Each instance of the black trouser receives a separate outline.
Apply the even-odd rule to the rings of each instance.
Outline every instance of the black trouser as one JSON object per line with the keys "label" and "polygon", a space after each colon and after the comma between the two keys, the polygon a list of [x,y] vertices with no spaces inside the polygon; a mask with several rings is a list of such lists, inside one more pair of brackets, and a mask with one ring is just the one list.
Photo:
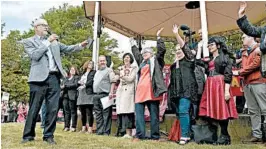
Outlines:
{"label": "black trouser", "polygon": [[13,111],[9,113],[9,120],[7,121],[12,122],[16,122],[17,116],[17,115],[16,111]]}
{"label": "black trouser", "polygon": [[134,129],[135,127],[135,117],[134,113],[127,113],[123,114],[117,114],[117,123],[118,127],[116,136],[124,136],[126,133],[126,129]]}
{"label": "black trouser", "polygon": [[81,114],[82,126],[86,126],[87,120],[87,115],[88,117],[89,123],[89,127],[92,127],[93,125],[94,118],[93,115],[93,105],[81,105],[79,106],[80,108]]}
{"label": "black trouser", "polygon": [[238,113],[242,113],[245,105],[246,101],[244,96],[236,96],[236,105],[237,111]]}
{"label": "black trouser", "polygon": [[108,94],[97,94],[93,96],[94,108],[96,119],[96,131],[98,135],[109,135],[111,133],[112,117],[112,106],[109,107],[105,109],[104,110],[102,104],[100,100],[102,98],[108,96]]}
{"label": "black trouser", "polygon": [[70,100],[69,98],[64,98],[63,101],[64,116],[65,128],[70,128],[70,122],[72,119],[72,128],[76,128],[77,122],[77,107],[76,102],[78,101],[74,100]]}
{"label": "black trouser", "polygon": [[227,136],[229,136],[228,130],[228,126],[229,120],[219,120],[219,124],[221,128],[221,134]]}
{"label": "black trouser", "polygon": [[44,129],[43,134],[43,139],[49,138],[53,138],[54,136],[54,132],[56,128],[56,123],[58,110],[60,91],[60,87],[59,83],[60,83],[59,75],[53,74],[49,74],[48,78],[45,81],[41,82],[31,82],[29,83],[30,89],[30,94],[29,109],[28,114],[25,125],[23,135],[23,139],[34,139],[35,135],[35,128],[38,115],[42,104],[44,99],[45,99],[47,111],[46,116]]}

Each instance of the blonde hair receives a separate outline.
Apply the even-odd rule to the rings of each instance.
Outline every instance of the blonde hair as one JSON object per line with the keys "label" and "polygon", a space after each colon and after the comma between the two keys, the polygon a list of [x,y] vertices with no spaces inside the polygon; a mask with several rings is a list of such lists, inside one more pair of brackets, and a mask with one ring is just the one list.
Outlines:
{"label": "blonde hair", "polygon": [[92,66],[92,70],[94,70],[94,62],[95,61],[89,60],[85,62],[82,67],[83,71],[83,73],[85,73],[87,69],[90,62],[92,62],[93,63]]}

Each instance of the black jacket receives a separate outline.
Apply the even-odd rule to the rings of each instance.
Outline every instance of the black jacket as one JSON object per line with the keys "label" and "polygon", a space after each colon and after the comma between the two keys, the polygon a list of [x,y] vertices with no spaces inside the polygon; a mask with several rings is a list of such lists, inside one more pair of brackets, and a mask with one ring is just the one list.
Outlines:
{"label": "black jacket", "polygon": [[260,49],[262,53],[261,58],[261,72],[263,77],[266,77],[266,40],[266,26],[262,27],[256,27],[251,24],[250,23],[247,19],[247,17],[246,15],[236,21],[239,27],[243,32],[249,36],[254,37],[260,38]]}
{"label": "black jacket", "polygon": [[[215,72],[219,74],[224,75],[224,79],[225,83],[231,84],[233,72],[232,74],[232,61],[229,57],[229,55],[225,54],[222,52],[221,53],[220,51],[219,56],[216,57],[214,61],[215,63]],[[208,76],[209,76],[209,70],[208,65],[204,65],[207,67],[205,69]]]}
{"label": "black jacket", "polygon": [[[164,80],[162,70],[164,66],[165,62],[164,61],[164,56],[166,52],[165,44],[164,43],[162,39],[158,39],[157,42],[157,54],[155,55],[154,64],[154,70],[150,70],[153,71],[154,71],[152,78],[152,84],[153,92],[155,97],[158,97],[164,93],[167,92],[167,88],[165,82],[164,84]],[[143,58],[139,49],[135,46],[132,47],[132,52],[139,67],[143,60]],[[140,76],[140,71],[139,69],[138,76]],[[153,63],[152,61],[151,63]]]}
{"label": "black jacket", "polygon": [[197,101],[197,84],[195,74],[194,72],[195,68],[195,62],[191,60],[195,59],[194,58],[194,56],[191,52],[191,51],[187,45],[185,45],[182,49],[185,55],[185,57],[181,60],[179,62],[179,68],[176,68],[176,63],[172,64],[170,68],[171,70],[170,83],[168,93],[168,99],[169,97],[171,101],[175,101],[181,98],[185,98],[189,99],[193,101]]}
{"label": "black jacket", "polygon": [[91,70],[87,76],[87,80],[85,85],[86,87],[86,93],[89,95],[94,93],[93,90],[93,82],[94,76],[96,72],[97,71],[93,70],[92,71]]}
{"label": "black jacket", "polygon": [[66,98],[70,99],[71,100],[76,100],[77,98],[77,94],[78,82],[80,78],[78,77],[80,76],[74,76],[71,80],[67,80],[70,78],[66,78],[64,81],[64,91],[63,95],[64,93],[63,97]]}

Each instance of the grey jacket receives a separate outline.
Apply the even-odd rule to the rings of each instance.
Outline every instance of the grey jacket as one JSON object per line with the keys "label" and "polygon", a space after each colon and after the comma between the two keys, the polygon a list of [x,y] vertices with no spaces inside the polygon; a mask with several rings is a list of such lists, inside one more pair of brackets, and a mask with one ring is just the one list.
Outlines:
{"label": "grey jacket", "polygon": [[[38,37],[37,35],[34,36],[23,40],[25,51],[29,56],[31,61],[30,75],[29,76],[28,82],[40,82],[45,81],[49,74],[49,68],[48,57],[46,53],[48,51],[48,47],[42,43],[42,42]],[[82,49],[82,47],[78,45],[79,44],[75,45],[68,46],[56,41],[53,41],[49,46],[50,49],[53,56],[58,69],[60,73],[63,77],[66,77],[66,72],[63,70],[61,60],[61,55],[60,57],[61,52],[69,52],[78,51]]]}

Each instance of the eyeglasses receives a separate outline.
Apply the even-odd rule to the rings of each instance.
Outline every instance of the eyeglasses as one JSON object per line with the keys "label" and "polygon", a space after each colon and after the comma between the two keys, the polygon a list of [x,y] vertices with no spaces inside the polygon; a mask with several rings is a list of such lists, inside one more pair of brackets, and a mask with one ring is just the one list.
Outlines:
{"label": "eyeglasses", "polygon": [[210,45],[209,43],[207,47],[210,47],[215,45],[215,43],[211,43]]}
{"label": "eyeglasses", "polygon": [[38,24],[40,25],[36,25],[38,26],[49,27],[47,24]]}
{"label": "eyeglasses", "polygon": [[243,40],[248,36],[243,36],[242,39]]}

